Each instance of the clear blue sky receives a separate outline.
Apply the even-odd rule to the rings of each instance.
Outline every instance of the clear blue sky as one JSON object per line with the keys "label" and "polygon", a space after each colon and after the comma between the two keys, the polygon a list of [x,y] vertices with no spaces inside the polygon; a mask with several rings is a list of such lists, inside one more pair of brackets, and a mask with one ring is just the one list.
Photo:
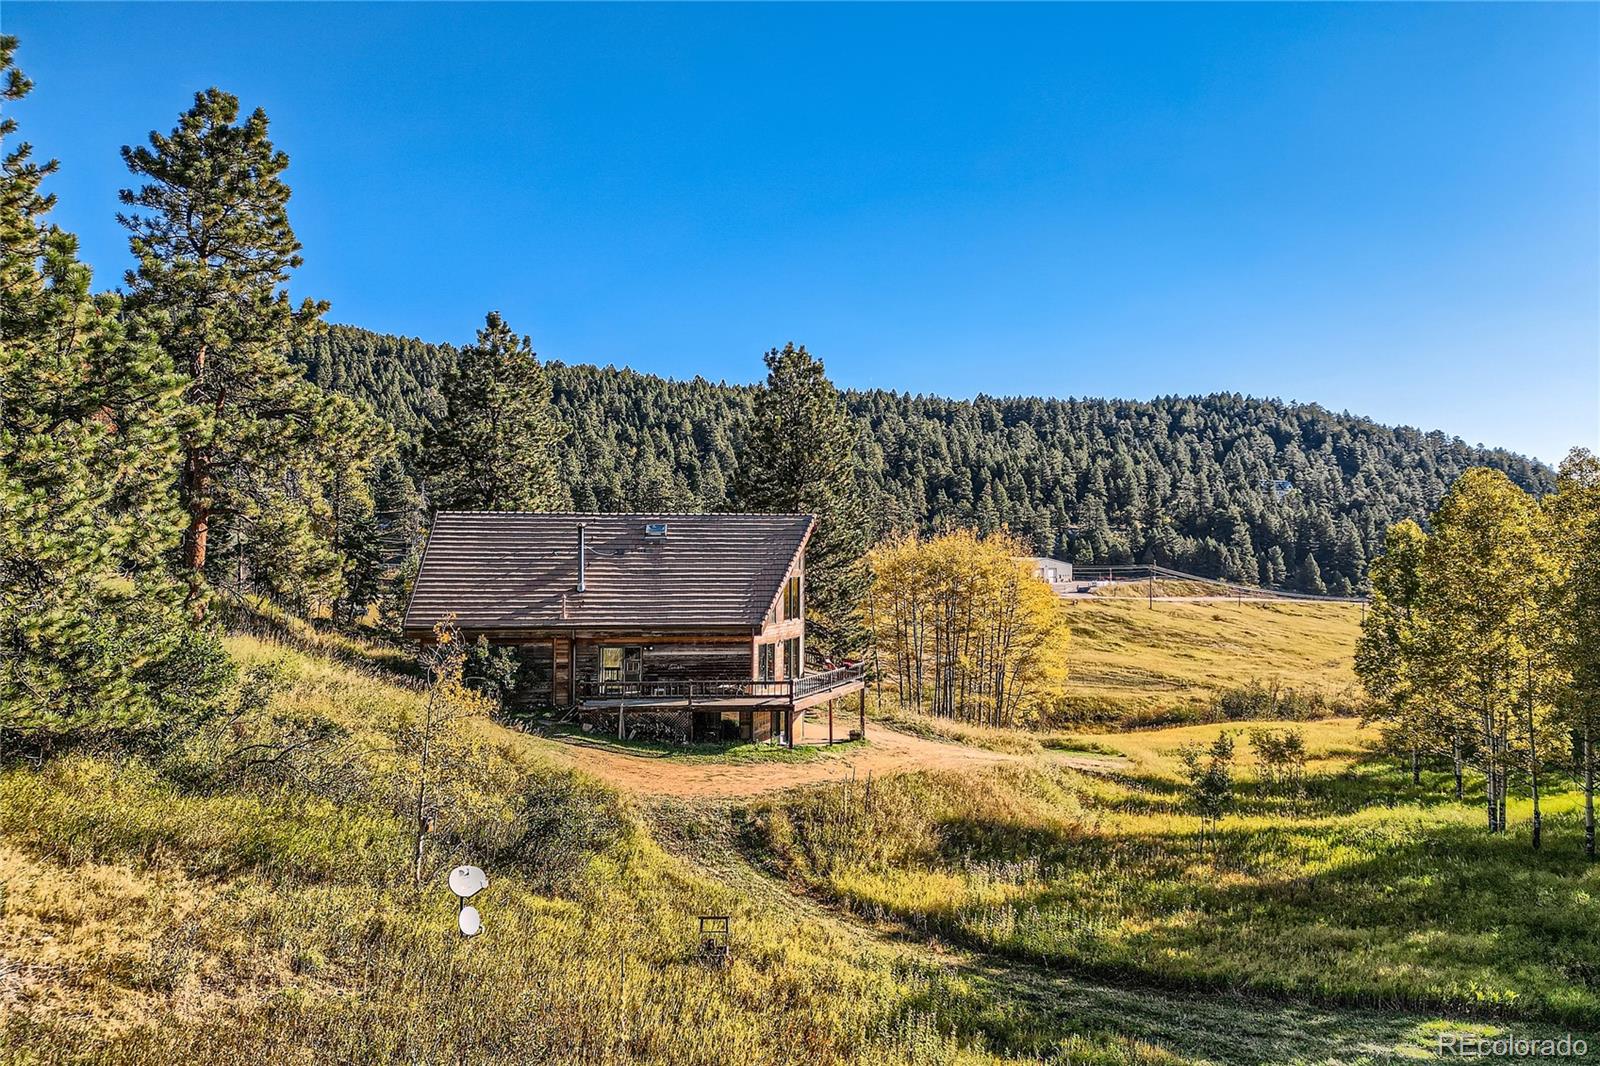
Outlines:
{"label": "clear blue sky", "polygon": [[59,214],[109,287],[128,263],[114,196],[127,181],[116,149],[172,124],[195,90],[216,84],[267,110],[291,163],[292,217],[306,252],[294,291],[332,300],[331,320],[437,340],[467,341],[489,308],[501,309],[546,358],[624,364],[669,375],[754,380],[763,349],[793,338],[822,356],[839,383],[948,394],[1151,395],[1229,390],[1302,399],[1556,459],[1573,443],[1600,444],[1600,8],[1594,5],[961,7],[39,5],[6,0],[2,27],[22,38],[20,61],[39,88],[16,112],[40,153],[61,158]]}

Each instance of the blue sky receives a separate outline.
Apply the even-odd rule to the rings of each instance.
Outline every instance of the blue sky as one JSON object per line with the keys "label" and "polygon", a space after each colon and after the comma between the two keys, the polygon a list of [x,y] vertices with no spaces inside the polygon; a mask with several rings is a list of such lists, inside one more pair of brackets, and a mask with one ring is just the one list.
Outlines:
{"label": "blue sky", "polygon": [[822,356],[839,384],[947,394],[1151,395],[1229,390],[1305,400],[1556,459],[1573,443],[1600,446],[1600,13],[1597,5],[987,6],[41,5],[7,0],[2,17],[38,90],[15,112],[40,154],[60,158],[58,222],[78,233],[105,286],[129,264],[114,197],[128,180],[116,150],[172,124],[196,90],[216,84],[269,111],[277,143],[291,155],[292,217],[306,252],[294,293],[331,299],[331,320],[436,340],[467,341],[487,309],[500,309],[546,358],[624,364],[665,375],[754,380],[762,350],[793,338]]}

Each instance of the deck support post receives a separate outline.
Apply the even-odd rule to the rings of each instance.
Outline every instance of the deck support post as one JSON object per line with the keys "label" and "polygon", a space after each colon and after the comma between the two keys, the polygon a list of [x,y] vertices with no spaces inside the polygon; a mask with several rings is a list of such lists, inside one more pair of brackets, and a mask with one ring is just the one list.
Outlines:
{"label": "deck support post", "polygon": [[794,709],[792,701],[786,710],[786,727],[785,732],[786,744],[789,749],[793,749],[794,745]]}
{"label": "deck support post", "polygon": [[866,724],[865,709],[866,705],[865,692],[865,686],[859,691],[859,729],[862,741],[866,739]]}
{"label": "deck support post", "polygon": [[828,712],[828,745],[831,749],[834,743],[834,700],[830,699],[827,704]]}

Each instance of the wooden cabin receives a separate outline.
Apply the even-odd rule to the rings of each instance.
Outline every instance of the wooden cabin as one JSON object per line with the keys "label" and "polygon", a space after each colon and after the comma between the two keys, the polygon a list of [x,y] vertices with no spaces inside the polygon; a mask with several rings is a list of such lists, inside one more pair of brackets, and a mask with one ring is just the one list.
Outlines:
{"label": "wooden cabin", "polygon": [[587,727],[633,738],[700,742],[845,739],[847,727],[835,729],[835,702],[855,694],[860,730],[865,732],[863,675],[860,665],[811,670],[806,663],[805,554],[816,520],[810,515],[702,514],[602,514],[444,511],[435,516],[403,624],[407,636],[431,641],[435,624],[451,616],[465,638],[516,650],[517,676],[511,702],[518,711],[558,709],[579,717]]}

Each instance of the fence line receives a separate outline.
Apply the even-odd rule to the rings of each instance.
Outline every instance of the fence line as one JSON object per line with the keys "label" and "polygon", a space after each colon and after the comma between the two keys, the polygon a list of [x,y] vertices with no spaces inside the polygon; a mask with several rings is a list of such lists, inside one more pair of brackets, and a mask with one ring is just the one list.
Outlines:
{"label": "fence line", "polygon": [[1195,582],[1227,590],[1227,594],[1238,597],[1345,603],[1367,603],[1367,597],[1345,597],[1241,584],[1218,578],[1192,574],[1156,564],[1073,564],[1073,580],[1124,582],[1166,580]]}

